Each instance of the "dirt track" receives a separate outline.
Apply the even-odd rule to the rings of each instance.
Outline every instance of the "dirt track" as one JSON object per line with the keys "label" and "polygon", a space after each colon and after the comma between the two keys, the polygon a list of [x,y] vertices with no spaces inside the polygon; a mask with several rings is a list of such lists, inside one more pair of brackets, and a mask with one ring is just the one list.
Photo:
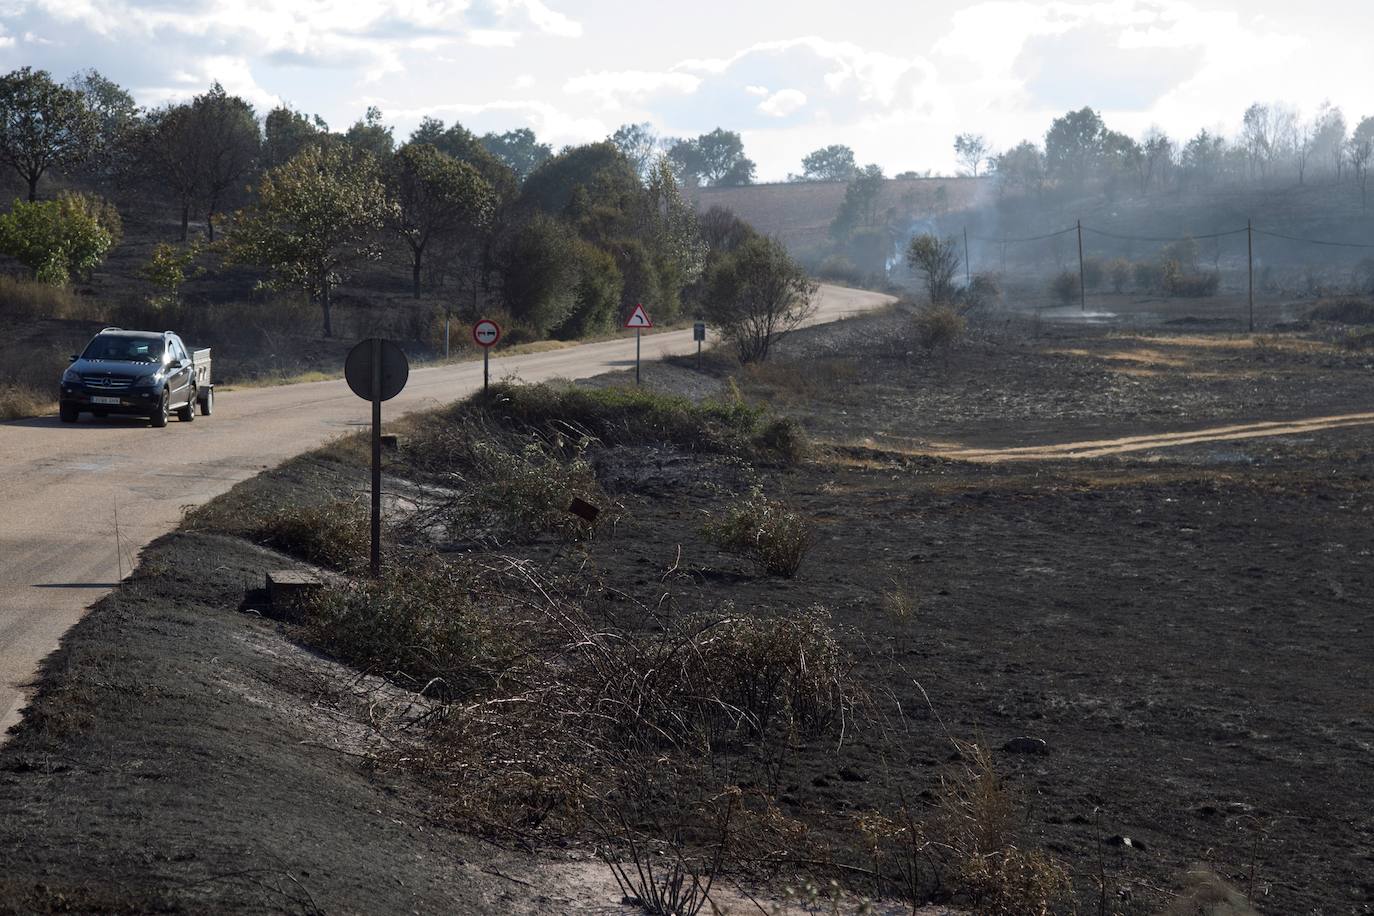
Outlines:
{"label": "dirt track", "polygon": [[[0,424],[0,499],[6,507],[0,526],[0,738],[18,718],[22,687],[69,627],[131,569],[140,549],[175,526],[184,506],[202,503],[270,466],[368,422],[367,404],[351,394],[341,380],[222,393],[213,416],[155,432],[142,421],[84,418],[74,427],[52,417]],[[634,364],[634,340],[626,339],[492,360],[493,379],[514,374],[527,381],[585,377]],[[481,386],[481,363],[464,363],[412,372],[407,389],[384,409],[386,418],[460,398]],[[815,321],[831,321],[891,302],[882,294],[823,286]],[[645,336],[643,355],[648,360],[693,349],[690,330]]]}
{"label": "dirt track", "polygon": [[911,453],[986,463],[1096,458],[1127,453],[1207,443],[1303,434],[1324,430],[1374,424],[1374,413],[1358,413],[1313,418],[1299,421],[1262,422],[1214,427],[1180,432],[1081,441],[1056,444],[992,449],[956,448],[913,449]]}

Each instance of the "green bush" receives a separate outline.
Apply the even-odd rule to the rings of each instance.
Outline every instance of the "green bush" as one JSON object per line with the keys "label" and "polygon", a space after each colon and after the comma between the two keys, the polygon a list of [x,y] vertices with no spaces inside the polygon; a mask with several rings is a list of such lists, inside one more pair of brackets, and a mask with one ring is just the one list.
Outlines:
{"label": "green bush", "polygon": [[1073,272],[1064,269],[1050,281],[1050,294],[1063,305],[1070,305],[1080,297],[1080,278]]}
{"label": "green bush", "polygon": [[549,436],[589,436],[608,446],[651,444],[666,444],[692,451],[747,455],[754,447],[754,439],[765,426],[765,411],[736,399],[704,402],[698,405],[685,398],[652,392],[641,388],[580,388],[571,386],[494,384],[488,394],[479,394],[455,408],[456,415],[480,415],[494,418],[512,429],[534,430]]}
{"label": "green bush", "polygon": [[35,280],[56,286],[65,286],[74,277],[83,277],[101,263],[108,252],[121,238],[122,228],[116,209],[98,196],[65,192],[54,200],[28,202],[16,201],[10,213],[0,216],[0,252],[14,258],[29,268]]}
{"label": "green bush", "polygon": [[356,568],[367,562],[370,556],[370,516],[368,510],[356,502],[339,501],[323,505],[285,508],[260,520],[249,535],[261,543],[310,562],[338,569]]}
{"label": "green bush", "polygon": [[1124,291],[1127,284],[1131,281],[1133,274],[1133,266],[1129,260],[1122,258],[1116,258],[1107,264],[1107,271],[1113,291],[1119,294]]}
{"label": "green bush", "polygon": [[306,604],[303,625],[307,641],[356,668],[381,674],[413,689],[424,689],[427,694],[449,699],[462,696],[491,683],[508,662],[513,651],[503,628],[495,625],[474,608],[469,598],[469,580],[441,562],[431,561],[388,570],[381,579],[361,579],[323,589]]}
{"label": "green bush", "polygon": [[1340,297],[1317,302],[1308,312],[1309,319],[1347,324],[1374,324],[1374,302],[1360,297]]}
{"label": "green bush", "polygon": [[1151,261],[1141,261],[1134,265],[1134,272],[1135,284],[1138,289],[1143,291],[1156,292],[1162,289],[1164,280],[1164,270],[1161,264]]}
{"label": "green bush", "polygon": [[913,326],[916,343],[928,352],[951,347],[960,339],[966,328],[966,320],[951,306],[927,303],[918,310],[913,321]]}
{"label": "green bush", "polygon": [[1107,273],[1106,263],[1100,258],[1093,257],[1088,257],[1083,260],[1083,281],[1087,289],[1092,290],[1100,289]]}
{"label": "green bush", "polygon": [[768,499],[758,487],[748,493],[739,504],[728,509],[719,517],[713,517],[703,526],[703,533],[710,542],[724,551],[750,559],[762,573],[791,578],[798,572],[805,555],[814,544],[815,538],[813,527],[809,520],[782,502]]}

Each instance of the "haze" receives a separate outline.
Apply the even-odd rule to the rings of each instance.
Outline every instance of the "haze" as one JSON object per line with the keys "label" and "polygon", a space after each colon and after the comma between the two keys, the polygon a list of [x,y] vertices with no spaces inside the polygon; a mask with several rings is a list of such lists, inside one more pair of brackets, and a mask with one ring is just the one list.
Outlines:
{"label": "haze", "polygon": [[428,114],[481,133],[528,127],[553,148],[605,138],[621,124],[649,122],[660,136],[693,136],[719,127],[741,132],[760,181],[784,180],[806,152],[834,142],[850,145],[860,162],[877,162],[887,174],[956,171],[950,139],[962,130],[982,133],[997,150],[1043,133],[1054,116],[1087,104],[1118,130],[1138,136],[1155,124],[1177,138],[1203,130],[1234,135],[1246,106],[1257,100],[1294,106],[1310,117],[1324,101],[1357,116],[1374,109],[1368,87],[1374,84],[1374,61],[1364,44],[1374,11],[1357,1],[1324,3],[1319,16],[1308,6],[1263,0],[1066,3],[1000,2],[735,4],[717,0],[685,6],[549,0],[429,0],[368,3],[332,0],[292,4],[230,0],[10,0],[0,6],[0,71],[28,65],[64,76],[93,67],[128,89],[143,107],[190,99],[216,80],[263,112],[283,102],[343,129],[374,105],[403,138]]}

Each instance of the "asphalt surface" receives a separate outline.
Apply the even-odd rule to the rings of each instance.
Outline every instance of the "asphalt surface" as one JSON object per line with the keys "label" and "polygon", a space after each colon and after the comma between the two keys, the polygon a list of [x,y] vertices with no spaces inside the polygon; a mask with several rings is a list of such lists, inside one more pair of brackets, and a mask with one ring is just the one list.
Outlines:
{"label": "asphalt surface", "polygon": [[[178,525],[184,507],[203,503],[243,480],[294,455],[370,423],[370,406],[338,380],[216,393],[215,413],[188,424],[173,419],[165,430],[151,429],[145,421],[84,416],[77,425],[61,424],[56,416],[0,424],[0,672],[0,738],[18,720],[26,688],[41,661],[92,605],[129,574],[141,548]],[[492,360],[492,380],[514,375],[524,381],[586,377],[634,366],[635,339],[628,331],[624,339]],[[447,403],[470,394],[482,385],[481,361],[413,370],[405,391],[384,405],[383,419]],[[886,304],[891,296],[823,285],[814,322],[830,321]],[[644,360],[695,350],[690,330],[644,336]]]}

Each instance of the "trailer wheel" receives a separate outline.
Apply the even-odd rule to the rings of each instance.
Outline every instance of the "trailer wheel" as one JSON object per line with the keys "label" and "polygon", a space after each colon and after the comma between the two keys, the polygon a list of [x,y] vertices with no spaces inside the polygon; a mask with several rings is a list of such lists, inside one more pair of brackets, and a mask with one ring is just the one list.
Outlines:
{"label": "trailer wheel", "polygon": [[199,401],[200,412],[202,416],[208,416],[212,414],[213,410],[213,398],[214,400],[213,388],[206,390],[200,398]]}

